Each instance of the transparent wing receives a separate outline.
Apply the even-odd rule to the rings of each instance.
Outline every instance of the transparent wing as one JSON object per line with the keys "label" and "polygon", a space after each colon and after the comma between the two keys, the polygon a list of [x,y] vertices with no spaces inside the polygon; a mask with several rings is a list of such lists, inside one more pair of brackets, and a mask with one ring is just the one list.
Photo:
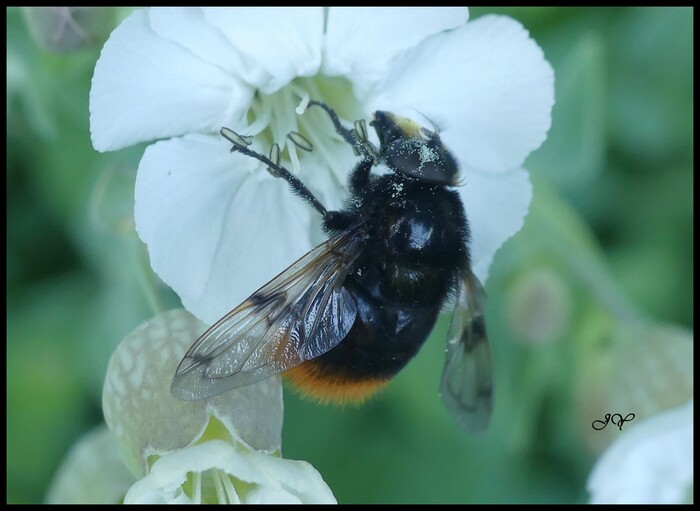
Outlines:
{"label": "transparent wing", "polygon": [[215,324],[198,339],[185,355],[176,372],[171,387],[172,394],[179,399],[191,400],[202,399],[257,382],[329,351],[345,337],[354,323],[357,311],[355,302],[342,285],[351,266],[362,250],[366,236],[359,226],[332,238],[313,249],[256,292]]}
{"label": "transparent wing", "polygon": [[462,278],[447,338],[446,360],[441,379],[441,396],[446,406],[461,428],[470,433],[480,433],[488,428],[493,408],[493,379],[491,355],[486,332],[482,303],[484,295],[482,286],[472,272]]}

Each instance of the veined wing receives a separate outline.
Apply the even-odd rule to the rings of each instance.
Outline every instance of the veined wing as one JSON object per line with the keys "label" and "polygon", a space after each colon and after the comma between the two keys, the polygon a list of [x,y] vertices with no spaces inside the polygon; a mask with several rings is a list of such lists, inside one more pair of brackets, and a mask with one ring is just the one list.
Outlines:
{"label": "veined wing", "polygon": [[479,433],[485,431],[489,425],[493,408],[493,377],[491,355],[487,337],[483,309],[483,289],[477,278],[470,271],[462,278],[447,338],[446,360],[441,379],[441,396],[446,406],[461,428],[470,433]]}
{"label": "veined wing", "polygon": [[176,398],[187,400],[202,399],[257,382],[323,354],[333,348],[347,335],[355,320],[357,311],[355,301],[343,286],[345,278],[364,246],[366,239],[365,231],[359,226],[342,233],[317,246],[253,294],[204,333],[186,353],[177,370],[170,390]]}

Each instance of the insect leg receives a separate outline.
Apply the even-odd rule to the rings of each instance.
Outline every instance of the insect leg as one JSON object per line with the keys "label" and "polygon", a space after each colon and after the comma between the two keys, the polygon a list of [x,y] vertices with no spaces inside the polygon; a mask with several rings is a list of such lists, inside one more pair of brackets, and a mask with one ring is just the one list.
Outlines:
{"label": "insect leg", "polygon": [[[368,186],[370,181],[369,176],[374,163],[371,159],[364,158],[357,163],[350,176],[349,184],[352,195],[360,195],[362,191]],[[324,217],[324,226],[327,231],[335,231],[345,229],[354,224],[358,219],[356,214],[348,211],[333,211],[328,213],[328,216]]]}
{"label": "insect leg", "polygon": [[369,185],[369,177],[373,164],[373,160],[362,159],[353,170],[350,176],[350,189],[353,194],[357,194]]}
{"label": "insect leg", "polygon": [[314,100],[310,100],[307,106],[317,106],[323,109],[329,116],[338,134],[342,136],[347,143],[354,147],[356,146],[358,142],[355,137],[352,131],[342,126],[336,112],[330,107],[324,103]]}
{"label": "insect leg", "polygon": [[[330,232],[342,230],[348,228],[357,222],[358,218],[356,214],[348,211],[330,211],[324,218],[324,228]],[[350,187],[353,195],[358,195],[369,183],[369,175],[373,164],[373,160],[362,159],[356,166],[352,172],[350,178]]]}
{"label": "insect leg", "polygon": [[235,151],[258,160],[267,165],[268,172],[275,177],[283,178],[291,187],[294,192],[313,206],[323,216],[325,221],[331,217],[331,214],[302,182],[288,170],[279,164],[279,147],[274,144],[270,156],[278,161],[274,161],[266,156],[248,148],[252,139],[240,135],[228,128],[225,127],[220,130],[221,135],[233,144],[231,151]]}
{"label": "insect leg", "polygon": [[353,147],[357,155],[361,156],[366,160],[371,160],[373,163],[377,154],[376,150],[367,137],[367,131],[364,121],[355,121],[355,128],[351,130],[346,128],[342,125],[336,112],[330,107],[324,103],[313,100],[308,102],[308,106],[317,106],[323,109],[329,116],[337,133],[349,144]]}

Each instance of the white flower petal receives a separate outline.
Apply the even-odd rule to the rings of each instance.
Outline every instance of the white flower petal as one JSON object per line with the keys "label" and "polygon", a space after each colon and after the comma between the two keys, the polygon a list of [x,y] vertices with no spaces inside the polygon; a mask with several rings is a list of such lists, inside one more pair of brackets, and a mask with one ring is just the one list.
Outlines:
{"label": "white flower petal", "polygon": [[333,7],[329,9],[324,50],[323,74],[349,76],[359,96],[385,75],[388,61],[401,51],[415,46],[429,36],[464,24],[470,16],[466,7],[446,8],[367,7],[363,8]]}
{"label": "white flower petal", "polygon": [[[303,157],[299,177],[309,188],[327,209],[332,210],[343,208],[347,194],[346,186],[351,171],[359,161],[350,148],[345,142],[336,142],[327,146],[331,153],[331,157],[327,158],[315,151]],[[321,218],[319,214],[309,206],[313,216]]]}
{"label": "white flower petal", "polygon": [[90,95],[90,120],[93,145],[99,151],[118,149],[138,142],[200,131],[209,132],[218,131],[223,124],[236,125],[245,113],[252,98],[253,91],[225,69],[203,60],[181,45],[158,36],[150,28],[148,10],[138,10],[133,13],[116,28],[105,45],[95,68]]}
{"label": "white flower petal", "polygon": [[284,490],[278,489],[273,489],[261,486],[258,486],[249,492],[247,496],[246,504],[301,504],[303,502],[292,494]]}
{"label": "white flower petal", "polygon": [[281,382],[278,376],[206,400],[194,401],[179,401],[170,394],[170,385],[175,371],[185,352],[207,327],[189,313],[181,309],[160,314],[143,324],[124,339],[110,358],[103,394],[103,409],[106,421],[120,450],[123,460],[134,475],[142,475],[147,472],[148,457],[153,454],[161,454],[190,445],[200,439],[213,415],[225,425],[230,435],[257,449],[273,452],[280,448],[283,415]]}
{"label": "white flower petal", "polygon": [[[247,83],[267,94],[275,92],[297,77],[314,75],[321,65],[321,51],[323,31],[323,9],[319,7],[297,8],[299,7],[251,8],[204,7],[204,18],[223,33],[239,51],[249,59],[251,74],[246,77]],[[264,70],[268,76],[262,76],[256,68]]]}
{"label": "white flower petal", "polygon": [[182,46],[202,60],[228,71],[235,76],[242,76],[245,70],[244,59],[236,47],[215,27],[205,19],[203,10],[198,7],[153,7],[148,10],[148,17],[151,29],[161,37]]}
{"label": "white flower petal", "polygon": [[588,480],[588,489],[591,494],[591,503],[624,504],[669,504],[686,503],[692,494],[693,474],[693,404],[692,399],[687,405],[662,412],[637,424],[629,423],[619,437],[605,452],[596,464]]}
{"label": "white flower petal", "polygon": [[261,165],[251,158],[228,152],[231,145],[220,137],[193,135],[184,138],[158,142],[148,148],[141,161],[136,179],[135,221],[139,236],[147,244],[153,270],[179,294],[185,307],[206,323],[212,324],[311,248],[310,235],[312,209],[299,198],[293,195],[284,180],[271,178]]}
{"label": "white flower petal", "polygon": [[47,493],[46,502],[50,504],[119,504],[129,488],[135,480],[120,458],[115,442],[106,426],[102,425],[84,436],[74,445],[56,473]]}
{"label": "white flower petal", "polygon": [[176,501],[191,502],[190,498],[183,494],[181,487],[190,472],[205,473],[212,469],[217,469],[240,481],[252,486],[237,493],[243,503],[336,503],[332,493],[316,470],[306,462],[285,459],[239,448],[222,441],[215,440],[167,454],[155,462],[149,474],[131,487],[125,499],[125,503],[168,502]]}
{"label": "white flower petal", "polygon": [[431,37],[415,48],[402,53],[391,63],[393,70],[384,83],[378,85],[371,103],[372,109],[391,110],[411,116],[411,108],[433,118],[439,124],[444,123],[442,137],[448,147],[455,152],[464,170],[468,167],[481,170],[504,171],[521,165],[528,154],[541,145],[551,124],[551,110],[554,102],[553,71],[539,47],[517,21],[503,16],[485,16],[452,31]]}
{"label": "white flower petal", "polygon": [[336,503],[334,496],[320,475],[312,465],[304,461],[289,460],[278,458],[272,458],[257,454],[253,459],[256,466],[262,471],[282,489],[295,496],[304,503]]}
{"label": "white flower petal", "polygon": [[532,188],[527,171],[522,167],[498,174],[471,172],[465,175],[465,184],[459,189],[465,208],[471,231],[471,248],[472,270],[483,284],[488,277],[488,271],[495,253],[504,242],[520,230],[527,214],[532,196]]}

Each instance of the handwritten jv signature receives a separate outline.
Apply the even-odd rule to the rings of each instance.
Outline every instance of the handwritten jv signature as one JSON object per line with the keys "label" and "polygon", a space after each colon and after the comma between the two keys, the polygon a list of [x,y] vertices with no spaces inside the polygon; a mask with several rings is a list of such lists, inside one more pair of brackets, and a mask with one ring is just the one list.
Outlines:
{"label": "handwritten jv signature", "polygon": [[592,425],[593,429],[598,430],[602,430],[610,423],[618,427],[620,431],[621,431],[624,424],[631,421],[635,418],[635,414],[630,413],[623,418],[620,414],[617,413],[613,414],[606,414],[603,420],[597,420],[593,421]]}

